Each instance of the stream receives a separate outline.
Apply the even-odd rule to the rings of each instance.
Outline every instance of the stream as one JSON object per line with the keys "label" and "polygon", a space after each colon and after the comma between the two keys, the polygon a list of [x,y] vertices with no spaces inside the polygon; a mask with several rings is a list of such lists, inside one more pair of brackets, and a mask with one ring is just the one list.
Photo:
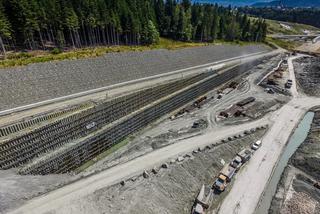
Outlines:
{"label": "stream", "polygon": [[313,120],[314,114],[313,112],[308,112],[304,117],[293,134],[290,138],[288,143],[284,150],[280,159],[274,171],[272,176],[269,181],[268,185],[266,186],[265,191],[260,200],[260,203],[256,206],[255,214],[267,214],[273,197],[276,192],[278,183],[285,168],[288,162],[291,157],[295,152],[299,146],[303,143],[307,136],[311,126]]}

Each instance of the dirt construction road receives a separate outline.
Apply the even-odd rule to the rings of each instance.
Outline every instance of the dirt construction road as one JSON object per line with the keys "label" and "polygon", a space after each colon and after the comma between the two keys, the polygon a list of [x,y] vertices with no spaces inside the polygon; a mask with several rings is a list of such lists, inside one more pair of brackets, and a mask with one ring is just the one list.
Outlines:
{"label": "dirt construction road", "polygon": [[[311,108],[320,104],[320,98],[306,97],[297,94],[296,87],[293,87],[293,94],[296,94],[290,102],[284,105],[283,107],[259,120],[241,125],[225,127],[215,131],[211,131],[203,135],[188,139],[183,140],[175,144],[163,148],[123,164],[114,167],[89,177],[85,178],[44,195],[30,201],[23,206],[11,212],[17,214],[27,213],[34,214],[49,213],[60,207],[68,205],[74,200],[81,201],[81,198],[102,188],[116,183],[125,178],[133,176],[142,173],[144,169],[150,169],[167,161],[171,158],[190,152],[196,149],[216,142],[221,139],[261,125],[269,124],[270,128],[263,140],[263,145],[255,154],[249,163],[238,175],[230,192],[225,199],[220,208],[220,213],[230,214],[234,213],[243,214],[248,214],[253,213],[261,195],[262,194],[274,167],[290,135],[305,113]],[[292,68],[289,72],[293,72]]]}
{"label": "dirt construction road", "polygon": [[163,148],[150,153],[144,156],[135,159],[126,163],[119,165],[95,175],[85,178],[38,198],[36,198],[20,208],[10,213],[26,213],[31,214],[38,213],[36,214],[46,213],[72,202],[74,200],[79,199],[104,187],[109,186],[118,182],[122,179],[142,173],[144,169],[151,169],[155,166],[160,165],[173,157],[191,152],[199,147],[202,148],[218,141],[222,139],[255,127],[265,125],[269,123],[268,119],[264,118],[263,119],[242,125],[232,126],[196,137],[180,141],[180,142]]}
{"label": "dirt construction road", "polygon": [[274,122],[271,128],[262,140],[263,144],[261,148],[256,153],[244,169],[238,176],[230,192],[223,202],[219,210],[219,214],[232,214],[230,213],[245,214],[254,213],[254,211],[266,186],[276,164],[292,132],[305,114],[310,108],[320,105],[320,98],[309,97],[305,97],[299,94],[296,87],[296,82],[292,62],[293,58],[288,60],[289,66],[290,77],[293,81],[293,86],[291,89],[291,93],[293,94],[293,98],[290,102],[274,113],[270,119]]}

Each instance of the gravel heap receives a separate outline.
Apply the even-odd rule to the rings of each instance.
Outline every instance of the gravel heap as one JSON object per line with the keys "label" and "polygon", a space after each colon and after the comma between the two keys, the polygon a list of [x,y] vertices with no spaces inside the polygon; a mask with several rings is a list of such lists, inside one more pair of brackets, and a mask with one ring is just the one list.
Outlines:
{"label": "gravel heap", "polygon": [[267,47],[260,45],[240,46],[222,45],[180,49],[172,51],[166,50],[155,50],[140,52],[128,52],[110,53],[101,57],[86,59],[58,61],[44,63],[32,64],[27,66],[0,70],[0,110],[3,110],[33,103],[97,88],[145,77],[203,64],[239,56],[243,54],[248,54],[267,50]]}

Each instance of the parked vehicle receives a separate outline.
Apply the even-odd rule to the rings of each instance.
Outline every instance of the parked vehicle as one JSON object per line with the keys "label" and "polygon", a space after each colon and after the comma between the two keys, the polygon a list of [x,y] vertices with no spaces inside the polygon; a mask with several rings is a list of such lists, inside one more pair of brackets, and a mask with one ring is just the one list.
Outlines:
{"label": "parked vehicle", "polygon": [[213,186],[213,188],[220,192],[222,192],[224,191],[226,187],[228,182],[230,182],[235,173],[236,169],[233,167],[229,165],[225,165],[225,166],[220,172],[218,177],[215,182]]}
{"label": "parked vehicle", "polygon": [[274,94],[276,92],[274,90],[270,88],[266,88],[265,91],[270,94]]}
{"label": "parked vehicle", "polygon": [[213,186],[213,188],[220,192],[223,192],[225,189],[227,185],[227,180],[226,176],[225,176],[221,174],[220,174],[216,180]]}
{"label": "parked vehicle", "polygon": [[262,141],[260,140],[256,141],[258,142],[253,143],[251,147],[253,150],[257,150],[261,147],[262,143]]}
{"label": "parked vehicle", "polygon": [[192,214],[204,214],[204,210],[201,204],[197,203],[193,209]]}
{"label": "parked vehicle", "polygon": [[285,88],[290,89],[292,86],[292,80],[289,79],[286,83],[285,86]]}
{"label": "parked vehicle", "polygon": [[241,168],[242,164],[242,160],[240,156],[239,158],[238,154],[232,161],[230,164],[230,166],[231,166],[237,170],[235,170],[236,172]]}
{"label": "parked vehicle", "polygon": [[250,150],[246,149],[243,150],[237,154],[242,160],[242,164],[243,163],[247,162],[251,157],[251,153],[252,154]]}

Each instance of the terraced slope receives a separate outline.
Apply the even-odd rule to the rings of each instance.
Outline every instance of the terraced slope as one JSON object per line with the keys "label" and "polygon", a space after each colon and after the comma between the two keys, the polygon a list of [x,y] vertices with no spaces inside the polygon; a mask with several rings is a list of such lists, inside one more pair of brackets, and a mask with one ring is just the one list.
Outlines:
{"label": "terraced slope", "polygon": [[88,90],[111,85],[127,81],[155,75],[165,73],[176,70],[235,57],[245,54],[255,53],[268,50],[267,47],[260,45],[236,46],[228,45],[220,45],[216,46],[208,46],[182,49],[173,51],[165,50],[156,50],[140,52],[111,53],[101,57],[91,59],[71,60],[56,62],[43,63],[33,64],[28,66],[9,69],[0,69],[0,110],[8,109],[54,98],[68,95]]}

